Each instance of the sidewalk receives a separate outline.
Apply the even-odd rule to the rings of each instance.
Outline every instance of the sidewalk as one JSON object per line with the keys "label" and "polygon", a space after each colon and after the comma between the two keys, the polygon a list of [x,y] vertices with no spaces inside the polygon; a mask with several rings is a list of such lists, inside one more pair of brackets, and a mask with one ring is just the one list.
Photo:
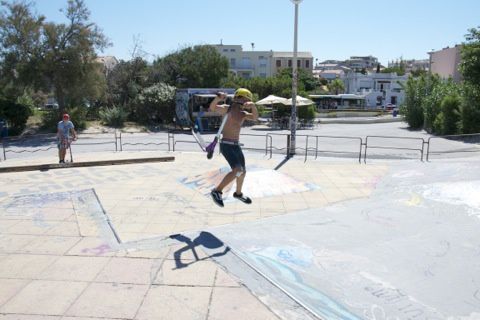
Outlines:
{"label": "sidewalk", "polygon": [[[210,162],[200,153],[175,153],[175,162],[139,164],[106,167],[72,168],[42,172],[3,173],[0,189],[0,319],[113,319],[308,319],[311,315],[289,298],[273,290],[263,294],[227,272],[201,249],[192,250],[194,241],[186,236],[186,232],[197,232],[212,227],[262,219],[304,209],[317,208],[349,199],[368,197],[387,170],[388,166],[310,162],[306,166],[302,161],[291,159],[277,171],[272,170],[284,159],[279,157],[267,160],[257,154],[247,154],[249,171],[244,188],[255,200],[251,206],[226,198],[226,208],[217,208],[205,194],[223,174],[217,169],[227,167],[222,157],[216,156]],[[126,157],[124,153],[100,153],[78,155],[76,160]],[[14,162],[21,165],[46,161],[23,159]],[[129,156],[145,156],[145,153],[130,153]],[[13,160],[0,163],[12,166]],[[184,234],[173,239],[169,235]]]}

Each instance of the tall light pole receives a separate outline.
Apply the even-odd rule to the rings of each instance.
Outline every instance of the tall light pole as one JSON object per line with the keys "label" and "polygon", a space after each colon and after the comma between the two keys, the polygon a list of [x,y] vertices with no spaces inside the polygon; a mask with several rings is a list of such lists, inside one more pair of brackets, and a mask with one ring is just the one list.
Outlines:
{"label": "tall light pole", "polygon": [[296,102],[298,81],[297,62],[297,51],[298,17],[298,10],[299,4],[304,0],[291,0],[295,6],[294,31],[294,49],[293,56],[292,79],[292,103],[291,116],[290,127],[291,131],[290,138],[290,142],[289,157],[295,155],[296,141]]}

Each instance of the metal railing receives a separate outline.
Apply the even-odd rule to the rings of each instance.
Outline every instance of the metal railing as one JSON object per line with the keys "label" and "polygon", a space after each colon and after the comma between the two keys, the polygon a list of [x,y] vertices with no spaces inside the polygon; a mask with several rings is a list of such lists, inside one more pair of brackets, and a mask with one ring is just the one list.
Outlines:
{"label": "metal railing", "polygon": [[[296,149],[298,154],[304,155],[304,162],[314,155],[316,160],[321,154],[346,154],[350,157],[354,154],[358,154],[357,160],[361,163],[362,151],[365,164],[369,155],[368,151],[372,149],[399,150],[419,152],[419,160],[423,161],[426,154],[426,161],[430,160],[433,155],[440,155],[458,153],[469,153],[480,152],[480,133],[475,134],[455,135],[428,137],[428,141],[419,137],[404,137],[371,135],[364,138],[351,136],[305,135],[297,135],[298,139]],[[125,151],[125,146],[137,146],[137,150],[148,150],[149,146],[155,147],[166,146],[169,152],[177,150],[177,144],[197,144],[192,135],[189,139],[182,138],[190,135],[185,132],[168,131],[166,139],[162,134],[124,133],[115,132],[105,134],[92,134],[84,133],[78,135],[78,140],[70,146],[70,153],[73,160],[72,149],[76,149],[80,146],[93,146],[87,151],[106,151],[104,146],[113,146],[115,151]],[[241,135],[245,150],[261,151],[271,158],[274,152],[286,155],[290,155],[290,133],[274,133],[270,132],[265,134],[242,133]],[[57,148],[57,139],[55,134],[44,134],[26,137],[6,137],[1,140],[4,161],[9,153],[34,153],[51,150]],[[469,143],[473,145],[450,145],[444,141],[437,146],[435,141],[444,139]],[[345,141],[345,143],[326,143],[322,144],[321,140],[330,141]],[[389,151],[385,156],[402,157]],[[346,150],[349,140],[352,149]],[[431,150],[435,146],[437,151]],[[438,150],[442,145],[444,149]]]}
{"label": "metal railing", "polygon": [[[430,161],[430,155],[433,154],[441,155],[445,154],[462,153],[471,153],[480,152],[480,133],[476,133],[472,134],[452,135],[439,136],[429,137],[426,143],[427,143],[426,161]],[[438,151],[432,152],[431,149],[432,141],[435,141],[437,139],[442,139],[453,140],[458,141],[459,140],[464,143],[470,143],[475,144],[476,148],[468,148],[452,150],[442,151]]]}
{"label": "metal railing", "polygon": [[[124,142],[123,139],[123,134],[128,135],[125,133],[120,132],[119,137],[120,152],[124,150],[123,146],[158,146],[167,145],[168,149],[168,151],[171,151],[171,135],[168,131],[167,142]],[[128,133],[129,135],[133,135],[135,133]]]}
{"label": "metal railing", "polygon": [[[56,138],[56,134],[40,134],[33,136],[25,136],[3,137],[2,142],[3,160],[7,160],[7,153],[18,153],[16,154],[25,153],[35,153],[43,151],[47,151],[52,149],[57,148]],[[32,149],[24,146],[28,144],[34,147],[40,144],[42,147]],[[53,143],[54,145],[46,147],[45,148],[45,144],[52,144]],[[19,146],[23,146],[24,148],[20,150]],[[12,146],[16,148],[12,150]]]}
{"label": "metal railing", "polygon": [[[332,136],[310,135],[306,135],[305,152],[305,158],[304,162],[308,161],[307,160],[308,155],[309,151],[314,151],[315,153],[315,159],[317,159],[318,155],[319,152],[332,153],[344,153],[349,151],[346,151],[326,150],[319,150],[319,138],[324,139],[328,139],[349,140],[353,140],[357,141],[358,139],[358,149],[359,147],[358,156],[358,160],[360,164],[361,162],[362,150],[363,142],[362,138],[358,137],[338,136]],[[315,138],[316,143],[315,144],[315,148],[309,148],[309,139],[311,138]]]}
{"label": "metal railing", "polygon": [[[423,163],[424,146],[425,142],[423,138],[407,137],[382,136],[366,136],[365,142],[364,147],[365,145],[364,154],[364,163],[366,163],[367,155],[367,150],[368,148],[373,149],[383,149],[396,150],[400,150],[419,151],[420,153],[420,159]],[[385,146],[381,145],[370,145],[369,146],[368,141],[369,137],[370,139],[375,138],[380,139],[395,140],[420,141],[421,143],[421,148],[415,148],[399,147],[396,145],[389,145]]]}
{"label": "metal railing", "polygon": [[270,160],[272,157],[272,143],[273,139],[270,135],[266,134],[267,135],[255,134],[240,134],[240,137],[244,136],[255,137],[260,137],[265,138],[265,148],[260,148],[250,147],[246,144],[244,144],[243,149],[248,150],[257,150],[261,151],[265,150],[265,156],[270,155]]}

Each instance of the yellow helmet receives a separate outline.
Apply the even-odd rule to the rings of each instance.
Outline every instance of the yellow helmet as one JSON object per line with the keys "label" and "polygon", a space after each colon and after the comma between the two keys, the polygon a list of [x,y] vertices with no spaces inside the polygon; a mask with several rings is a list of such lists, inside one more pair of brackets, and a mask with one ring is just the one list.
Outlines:
{"label": "yellow helmet", "polygon": [[234,95],[234,99],[238,97],[243,97],[249,99],[251,101],[253,101],[253,96],[250,90],[244,88],[240,88],[236,90]]}

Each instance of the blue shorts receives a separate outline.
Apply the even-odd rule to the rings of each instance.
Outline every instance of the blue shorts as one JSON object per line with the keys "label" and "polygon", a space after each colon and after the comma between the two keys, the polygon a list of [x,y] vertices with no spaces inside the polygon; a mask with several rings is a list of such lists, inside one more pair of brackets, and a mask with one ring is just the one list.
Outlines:
{"label": "blue shorts", "polygon": [[233,145],[233,144],[220,143],[220,151],[227,161],[232,169],[236,168],[240,168],[242,171],[246,171],[245,168],[245,160],[241,147],[237,144]]}

